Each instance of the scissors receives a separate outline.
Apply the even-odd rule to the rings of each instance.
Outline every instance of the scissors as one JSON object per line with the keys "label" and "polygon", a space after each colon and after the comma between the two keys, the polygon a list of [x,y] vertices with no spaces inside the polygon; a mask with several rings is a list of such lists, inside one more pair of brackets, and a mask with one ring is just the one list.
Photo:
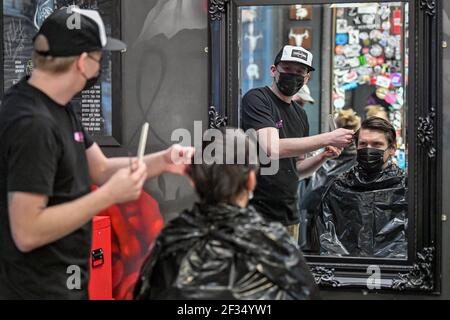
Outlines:
{"label": "scissors", "polygon": [[337,124],[336,126],[335,120],[333,114],[329,114],[328,119],[330,131],[333,131],[337,129]]}

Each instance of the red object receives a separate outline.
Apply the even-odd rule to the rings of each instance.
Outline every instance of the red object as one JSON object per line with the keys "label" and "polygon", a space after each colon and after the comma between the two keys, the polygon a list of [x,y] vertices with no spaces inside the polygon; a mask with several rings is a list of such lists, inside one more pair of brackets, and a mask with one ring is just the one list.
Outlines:
{"label": "red object", "polygon": [[370,83],[372,85],[376,85],[377,78],[374,76],[372,78],[371,76]]}
{"label": "red object", "polygon": [[100,216],[98,217],[94,217],[93,222],[93,230],[91,250],[90,261],[90,278],[88,291],[90,300],[112,300],[112,264],[111,241],[111,221],[110,217],[104,216]]}
{"label": "red object", "polygon": [[[142,263],[149,253],[157,237],[164,226],[164,221],[160,213],[158,202],[145,192],[142,192],[138,200],[128,202],[124,204],[114,205],[100,212],[98,216],[104,216],[110,218],[111,232],[110,249],[112,253],[112,298],[118,300],[127,300],[132,299],[132,295],[135,283],[137,280]],[[96,282],[95,286],[101,287],[105,285],[100,282]],[[93,186],[94,192],[97,188]]]}
{"label": "red object", "polygon": [[385,62],[383,57],[379,57],[378,59],[377,57],[377,65],[381,65],[385,63],[383,62]]}
{"label": "red object", "polygon": [[340,55],[344,54],[344,47],[341,45],[337,45],[335,48],[335,53],[338,55]]}
{"label": "red object", "polygon": [[401,34],[402,23],[401,14],[401,10],[397,9],[393,11],[392,18],[392,22],[393,28],[392,33],[395,34]]}

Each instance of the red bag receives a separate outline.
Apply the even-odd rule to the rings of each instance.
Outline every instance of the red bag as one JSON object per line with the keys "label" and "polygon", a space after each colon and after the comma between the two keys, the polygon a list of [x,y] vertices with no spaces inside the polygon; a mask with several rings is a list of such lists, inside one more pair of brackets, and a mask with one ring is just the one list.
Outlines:
{"label": "red bag", "polygon": [[164,226],[164,220],[160,213],[158,204],[147,192],[142,192],[138,200],[118,205],[114,205],[99,213],[100,216],[109,216],[111,220],[112,237],[111,241],[112,255],[112,275],[113,299],[132,299],[133,290],[142,264],[149,251]]}

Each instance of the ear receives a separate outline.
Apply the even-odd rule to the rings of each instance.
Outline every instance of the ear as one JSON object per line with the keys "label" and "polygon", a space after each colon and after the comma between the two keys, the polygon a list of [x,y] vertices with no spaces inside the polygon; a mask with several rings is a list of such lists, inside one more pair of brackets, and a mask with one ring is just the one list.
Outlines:
{"label": "ear", "polygon": [[77,58],[76,65],[77,69],[81,71],[82,73],[86,74],[86,63],[88,58],[88,54],[86,53],[82,53],[78,59]]}
{"label": "ear", "polygon": [[311,77],[311,75],[312,74],[308,73],[305,78],[304,83],[304,85],[308,84],[309,81]]}
{"label": "ear", "polygon": [[251,192],[256,188],[256,174],[254,170],[251,170],[248,176],[247,183],[247,185],[246,186],[248,191]]}
{"label": "ear", "polygon": [[396,147],[394,146],[390,146],[388,149],[388,152],[389,156],[392,156],[390,157],[394,156],[396,151]]}
{"label": "ear", "polygon": [[275,78],[276,70],[276,66],[274,65],[273,64],[270,68],[270,73],[272,78]]}

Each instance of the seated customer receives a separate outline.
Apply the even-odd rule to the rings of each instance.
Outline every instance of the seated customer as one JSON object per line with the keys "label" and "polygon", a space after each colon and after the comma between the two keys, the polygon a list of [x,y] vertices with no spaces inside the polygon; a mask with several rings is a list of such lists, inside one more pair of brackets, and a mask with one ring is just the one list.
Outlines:
{"label": "seated customer", "polygon": [[234,164],[221,164],[217,161],[207,162],[204,148],[204,162],[213,164],[192,164],[189,174],[200,200],[191,210],[186,210],[164,228],[149,256],[144,263],[135,290],[135,299],[308,299],[316,297],[317,289],[314,279],[301,253],[283,225],[277,222],[268,223],[251,207],[247,207],[249,199],[256,184],[257,160],[255,144],[240,130],[227,130],[223,138],[215,139],[214,144],[219,151],[223,147],[223,159],[234,159]]}
{"label": "seated customer", "polygon": [[[330,183],[340,174],[347,171],[356,164],[356,146],[352,142],[348,147],[344,148],[341,154],[337,158],[328,160],[314,173],[306,184],[306,180],[301,181],[307,185],[299,195],[299,204],[303,223],[300,224],[301,231],[300,234],[300,245],[303,252],[317,253],[319,250],[319,244],[314,222],[319,210],[321,201],[324,193],[327,189]],[[337,127],[357,131],[360,127],[361,123],[361,119],[352,108],[348,109],[343,109],[339,111],[335,120]]]}
{"label": "seated customer", "polygon": [[319,216],[317,220],[317,225],[322,255],[332,255],[371,256],[389,258],[407,258],[407,239],[406,234],[408,209],[407,204],[407,177],[390,159],[395,154],[396,146],[396,137],[395,128],[386,120],[375,116],[364,121],[355,136],[357,148],[357,165],[339,176],[332,183],[324,195]]}

